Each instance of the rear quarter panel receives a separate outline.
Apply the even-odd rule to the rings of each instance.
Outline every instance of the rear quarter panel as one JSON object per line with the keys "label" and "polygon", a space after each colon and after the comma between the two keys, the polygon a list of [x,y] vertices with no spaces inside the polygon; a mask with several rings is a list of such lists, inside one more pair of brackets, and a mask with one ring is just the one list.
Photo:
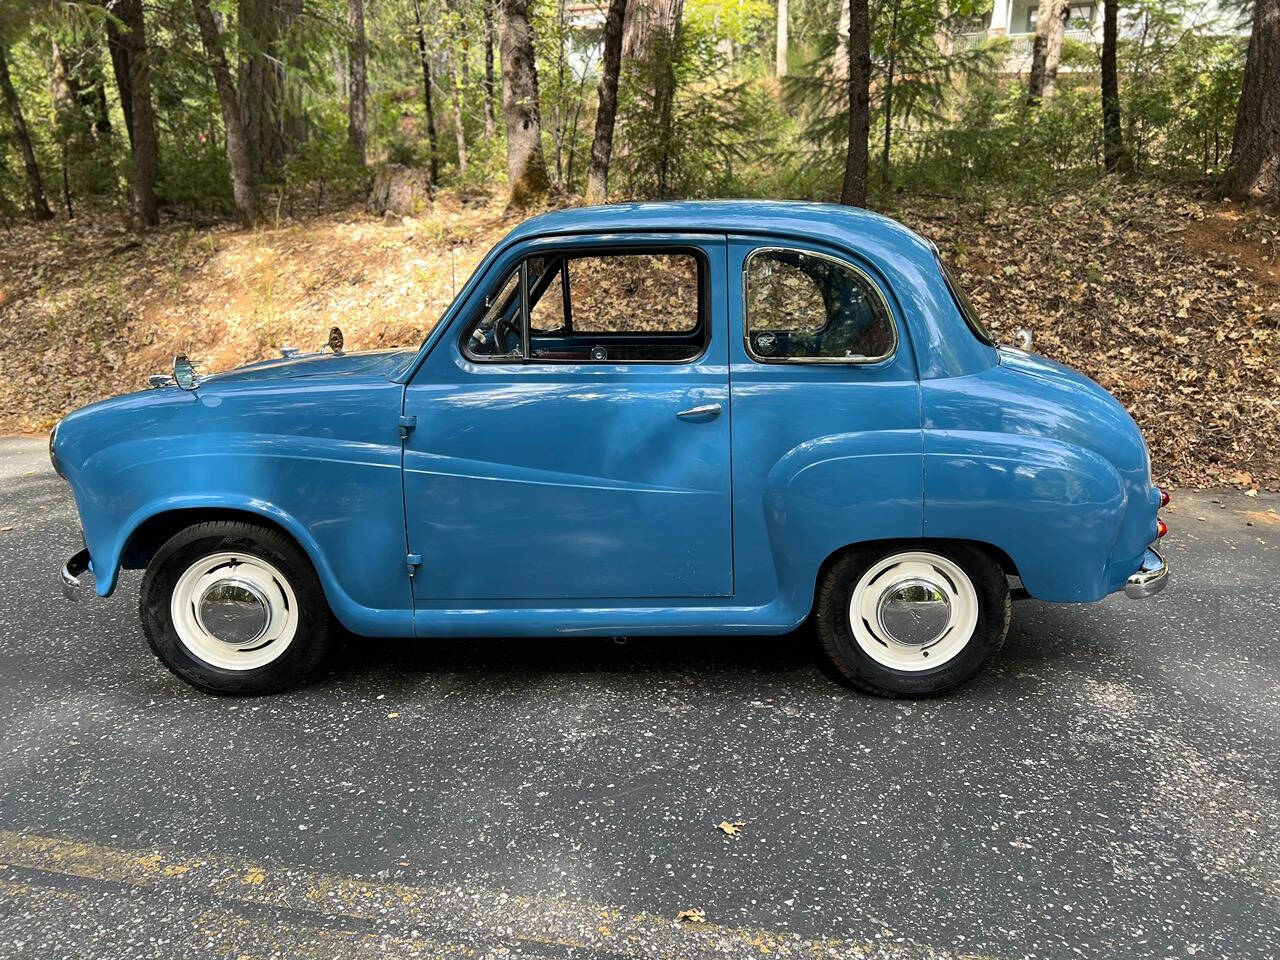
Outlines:
{"label": "rear quarter panel", "polygon": [[1015,360],[975,375],[922,382],[925,465],[924,536],[969,539],[996,545],[1010,556],[1029,594],[1041,600],[1071,602],[1097,600],[1119,588],[1139,564],[1144,549],[1155,537],[1155,489],[1151,486],[1148,455],[1139,430],[1124,409],[1099,386],[1073,372],[1037,361],[1025,363]]}

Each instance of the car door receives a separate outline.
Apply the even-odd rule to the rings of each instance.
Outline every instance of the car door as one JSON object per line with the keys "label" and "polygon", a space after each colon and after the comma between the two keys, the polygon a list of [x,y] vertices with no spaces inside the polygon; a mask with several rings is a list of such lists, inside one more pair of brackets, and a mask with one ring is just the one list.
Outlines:
{"label": "car door", "polygon": [[838,247],[788,237],[730,236],[728,252],[735,517],[735,602],[750,605],[778,602],[784,620],[795,621],[806,615],[812,605],[816,579],[823,562],[847,544],[922,535],[923,475],[920,392],[913,352],[900,305],[874,263]]}
{"label": "car door", "polygon": [[730,439],[724,237],[668,234],[576,237],[528,242],[500,258],[405,390],[405,413],[415,423],[405,443],[404,476],[407,533],[417,609],[568,606],[579,600],[622,600],[633,606],[729,595],[732,591]]}

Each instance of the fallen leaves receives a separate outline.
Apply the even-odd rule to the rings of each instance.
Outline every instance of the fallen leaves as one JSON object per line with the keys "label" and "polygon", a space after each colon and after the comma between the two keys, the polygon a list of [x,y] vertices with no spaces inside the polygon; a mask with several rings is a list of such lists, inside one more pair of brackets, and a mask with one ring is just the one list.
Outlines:
{"label": "fallen leaves", "polygon": [[732,837],[736,837],[740,835],[741,829],[746,824],[743,822],[737,822],[721,821],[715,827],[727,835]]}
{"label": "fallen leaves", "polygon": [[687,923],[702,924],[706,923],[705,913],[702,909],[694,908],[679,911],[676,918],[677,921]]}
{"label": "fallen leaves", "polygon": [[1280,490],[1280,219],[1264,211],[1228,210],[1186,188],[1160,188],[1138,182],[1055,198],[1052,205],[996,199],[983,205],[929,201],[927,209],[908,198],[894,215],[938,243],[983,317],[1002,342],[1011,343],[1016,328],[1030,326],[1036,351],[1080,370],[1112,392],[1139,422],[1150,447],[1156,481],[1196,487],[1219,486]]}

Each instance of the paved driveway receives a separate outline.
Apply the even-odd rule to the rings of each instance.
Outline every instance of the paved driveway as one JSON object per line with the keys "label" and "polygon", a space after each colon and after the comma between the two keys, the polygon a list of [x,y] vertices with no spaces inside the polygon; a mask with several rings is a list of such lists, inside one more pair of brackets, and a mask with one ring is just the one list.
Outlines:
{"label": "paved driveway", "polygon": [[[66,604],[56,590],[56,568],[78,543],[68,489],[49,469],[42,440],[0,441],[0,957],[638,957],[1274,957],[1280,948],[1280,518],[1277,498],[1180,494],[1169,515],[1175,584],[1157,600],[1070,607],[1017,603],[1007,648],[979,680],[945,700],[891,703],[846,691],[822,672],[806,635],[767,640],[393,642],[351,639],[317,683],[287,695],[257,700],[211,699],[182,686],[154,661],[136,627],[136,573],[109,599]],[[707,924],[674,922],[687,909],[704,910]],[[715,828],[722,821],[744,823],[736,838]]]}

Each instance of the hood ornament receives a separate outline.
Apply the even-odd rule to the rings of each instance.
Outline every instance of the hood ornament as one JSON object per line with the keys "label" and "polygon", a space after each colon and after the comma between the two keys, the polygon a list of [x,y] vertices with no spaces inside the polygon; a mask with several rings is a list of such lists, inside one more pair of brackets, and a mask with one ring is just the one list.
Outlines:
{"label": "hood ornament", "polygon": [[344,338],[341,329],[337,326],[332,326],[329,332],[327,343],[333,354],[340,354],[343,352]]}
{"label": "hood ornament", "polygon": [[1021,327],[1015,331],[1014,337],[1014,341],[1019,350],[1026,352],[1031,352],[1033,339],[1032,332],[1029,328]]}

